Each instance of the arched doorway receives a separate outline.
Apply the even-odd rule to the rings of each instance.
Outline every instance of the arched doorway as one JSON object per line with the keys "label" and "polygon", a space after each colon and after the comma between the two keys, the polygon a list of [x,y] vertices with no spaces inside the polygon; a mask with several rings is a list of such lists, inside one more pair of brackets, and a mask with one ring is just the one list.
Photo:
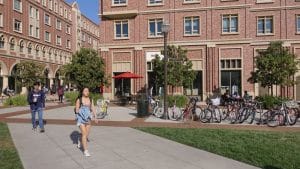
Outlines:
{"label": "arched doorway", "polygon": [[43,76],[44,74],[43,84],[45,87],[49,89],[50,87],[49,71],[49,70],[47,67],[44,71]]}
{"label": "arched doorway", "polygon": [[60,68],[56,71],[54,81],[55,86],[57,86],[57,87],[61,85],[62,85],[61,82],[60,76],[61,78],[60,72]]}
{"label": "arched doorway", "polygon": [[9,77],[8,78],[8,86],[10,90],[14,90],[16,94],[17,93],[20,93],[22,90],[22,80],[21,80],[18,72],[17,69],[18,64],[14,65],[11,71],[11,73]]}

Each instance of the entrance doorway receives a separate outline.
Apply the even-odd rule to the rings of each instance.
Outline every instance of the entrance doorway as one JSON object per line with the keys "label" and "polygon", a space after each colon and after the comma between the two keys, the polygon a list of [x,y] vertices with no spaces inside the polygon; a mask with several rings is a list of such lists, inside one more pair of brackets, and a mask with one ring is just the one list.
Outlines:
{"label": "entrance doorway", "polygon": [[202,71],[195,71],[196,75],[196,77],[190,87],[190,88],[185,89],[186,95],[197,96],[201,96],[201,100],[203,100],[202,95],[203,97],[203,75]]}
{"label": "entrance doorway", "polygon": [[236,92],[240,95],[242,94],[241,87],[241,70],[222,70],[221,73],[221,88],[225,90],[229,90],[229,91],[231,95],[235,93]]}
{"label": "entrance doorway", "polygon": [[[131,93],[131,79],[114,79],[114,96],[118,96],[116,97],[123,96],[129,96]],[[116,76],[123,73],[125,72],[114,72],[114,76]]]}

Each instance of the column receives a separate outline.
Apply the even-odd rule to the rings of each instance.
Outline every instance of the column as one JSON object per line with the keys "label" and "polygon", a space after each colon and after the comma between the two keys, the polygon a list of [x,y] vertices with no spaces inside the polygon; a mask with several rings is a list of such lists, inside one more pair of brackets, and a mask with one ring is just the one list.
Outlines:
{"label": "column", "polygon": [[[104,60],[105,68],[105,73],[106,77],[110,77],[112,76],[112,59],[110,55],[109,57],[109,49],[107,48],[101,48],[100,51],[100,57]],[[107,99],[112,99],[113,97],[112,88],[111,83],[112,85],[112,81],[113,79],[111,78],[107,80],[110,84],[109,86],[105,86],[103,89],[103,97]]]}
{"label": "column", "polygon": [[8,88],[8,75],[3,75],[3,88],[4,90],[7,86]]}
{"label": "column", "polygon": [[146,79],[146,58],[143,54],[143,48],[139,46],[136,46],[134,50],[133,69],[133,73],[137,74],[141,76],[143,76],[143,78],[135,79],[133,81],[133,94],[145,94],[147,90]]}
{"label": "column", "polygon": [[51,77],[50,80],[50,84],[49,89],[54,83],[54,78]]}
{"label": "column", "polygon": [[218,92],[219,86],[219,61],[216,50],[215,44],[209,44],[207,45],[206,60],[206,90],[207,96],[211,96],[212,95],[216,92]]}

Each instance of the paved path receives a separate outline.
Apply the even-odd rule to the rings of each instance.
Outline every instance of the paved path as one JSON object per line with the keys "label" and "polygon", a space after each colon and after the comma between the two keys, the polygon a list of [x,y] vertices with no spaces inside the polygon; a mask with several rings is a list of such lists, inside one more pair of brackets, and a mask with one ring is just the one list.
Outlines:
{"label": "paved path", "polygon": [[93,157],[88,158],[83,156],[81,151],[76,148],[77,137],[78,133],[77,127],[73,126],[55,125],[46,125],[46,133],[41,134],[31,130],[30,124],[9,124],[9,128],[15,144],[20,156],[25,169],[115,169],[256,169],[254,167],[216,155],[187,146],[136,130],[131,128],[105,127],[101,127],[95,126],[92,130],[90,138],[89,149]]}

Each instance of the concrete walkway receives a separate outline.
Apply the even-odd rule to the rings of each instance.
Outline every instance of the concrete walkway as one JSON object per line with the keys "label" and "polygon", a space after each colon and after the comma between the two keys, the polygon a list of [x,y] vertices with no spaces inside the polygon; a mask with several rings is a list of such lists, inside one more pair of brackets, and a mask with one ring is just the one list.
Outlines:
{"label": "concrete walkway", "polygon": [[78,130],[76,126],[50,125],[46,125],[46,133],[41,134],[37,132],[32,132],[30,124],[9,124],[9,128],[15,144],[20,156],[25,169],[256,169],[254,167],[216,155],[174,142],[155,136],[141,132],[131,128],[105,127],[93,127],[90,137],[89,150],[93,157],[84,157],[79,149],[76,148]]}

